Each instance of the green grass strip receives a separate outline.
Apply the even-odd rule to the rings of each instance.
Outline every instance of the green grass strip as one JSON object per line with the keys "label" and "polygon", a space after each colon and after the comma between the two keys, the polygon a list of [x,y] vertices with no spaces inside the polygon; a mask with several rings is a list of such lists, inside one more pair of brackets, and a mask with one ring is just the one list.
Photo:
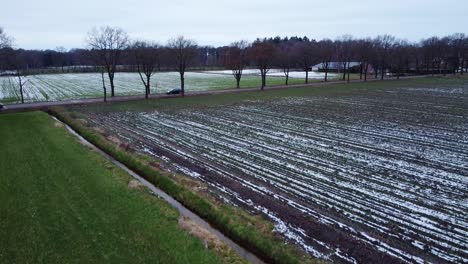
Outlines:
{"label": "green grass strip", "polygon": [[28,112],[30,113],[0,114],[0,263],[222,263],[223,259],[213,251],[206,249],[204,243],[178,226],[179,213],[164,201],[140,189],[132,189],[128,187],[128,182],[133,179],[129,175],[94,151],[83,145],[60,124],[43,112]]}

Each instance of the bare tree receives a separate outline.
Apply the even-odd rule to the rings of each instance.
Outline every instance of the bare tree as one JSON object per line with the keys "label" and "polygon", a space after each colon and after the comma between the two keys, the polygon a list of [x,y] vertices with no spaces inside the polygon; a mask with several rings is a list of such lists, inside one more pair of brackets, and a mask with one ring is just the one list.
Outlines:
{"label": "bare tree", "polygon": [[433,75],[437,72],[442,74],[443,69],[445,69],[447,65],[447,61],[448,39],[446,38],[432,37],[425,40],[423,40],[422,44],[424,52],[425,57],[426,71],[429,72],[429,66],[430,68],[431,75]]}
{"label": "bare tree", "polygon": [[95,70],[99,72],[101,76],[101,79],[103,91],[103,98],[104,102],[107,102],[107,89],[105,84],[105,80],[106,68],[104,62],[100,57],[99,55],[100,51],[96,50],[92,50],[85,54],[84,56],[86,60],[91,62],[95,67]]}
{"label": "bare tree", "polygon": [[180,73],[181,89],[181,95],[184,96],[185,94],[185,78],[184,76],[187,66],[191,64],[197,55],[197,45],[195,41],[190,39],[184,38],[183,36],[179,36],[179,37],[171,39],[168,43],[168,47],[171,52],[171,54],[176,65],[176,70]]}
{"label": "bare tree", "polygon": [[115,91],[114,78],[121,51],[127,47],[129,43],[129,39],[128,35],[125,31],[120,28],[115,28],[107,26],[108,27],[102,27],[99,29],[94,28],[88,33],[87,40],[88,43],[91,48],[98,51],[98,56],[108,75],[111,87],[111,97],[115,96]]}
{"label": "bare tree", "polygon": [[432,75],[434,75],[437,62],[437,47],[439,39],[438,37],[432,37],[427,39],[423,40],[422,44],[424,52],[425,62],[426,68],[426,72],[429,73],[429,70]]}
{"label": "bare tree", "polygon": [[379,72],[380,68],[380,61],[378,53],[379,45],[380,45],[377,40],[376,38],[372,39],[372,50],[370,58],[370,64],[371,64],[373,69],[374,79],[378,79]]}
{"label": "bare tree", "polygon": [[465,40],[466,38],[465,34],[461,33],[457,33],[453,35],[449,37],[450,44],[449,42],[451,56],[450,60],[453,67],[453,73],[456,74],[459,70],[461,75],[462,73],[463,75],[463,66],[465,62],[466,58],[465,56],[466,56],[465,52],[466,48],[465,46],[466,44]]}
{"label": "bare tree", "polygon": [[298,42],[296,45],[295,49],[297,53],[299,63],[301,67],[306,74],[305,81],[306,85],[309,81],[309,73],[311,70],[314,63],[317,59],[314,42],[306,41],[302,41],[304,42]]}
{"label": "bare tree", "polygon": [[246,66],[247,62],[247,57],[246,53],[249,45],[247,41],[240,41],[232,43],[229,47],[227,47],[224,51],[222,60],[223,66],[232,71],[232,75],[233,75],[236,81],[236,87],[240,89],[240,82],[242,77],[243,71]]}
{"label": "bare tree", "polygon": [[373,55],[373,45],[372,41],[369,37],[368,39],[363,39],[357,40],[355,44],[356,48],[356,57],[359,61],[360,67],[360,79],[361,81],[364,76],[364,81],[367,81],[367,76],[372,55]]}
{"label": "bare tree", "polygon": [[376,51],[378,55],[381,72],[381,80],[383,80],[387,69],[389,65],[389,56],[392,48],[395,42],[395,37],[388,35],[384,35],[382,36],[378,36],[376,39],[377,48]]}
{"label": "bare tree", "polygon": [[0,27],[0,49],[2,49],[11,47],[13,42],[12,38],[7,35],[4,31],[2,27]]}
{"label": "bare tree", "polygon": [[408,50],[409,45],[407,41],[403,40],[396,40],[391,48],[390,57],[392,72],[396,74],[397,78],[398,80],[404,71],[408,70],[407,69],[409,57]]}
{"label": "bare tree", "polygon": [[415,43],[413,43],[408,47],[409,57],[410,57],[409,60],[410,60],[413,67],[414,68],[410,69],[414,74],[420,74],[423,61],[423,55],[422,50],[420,45]]}
{"label": "bare tree", "polygon": [[29,68],[28,61],[31,59],[27,57],[27,53],[22,50],[14,50],[16,51],[11,50],[10,57],[11,55],[11,61],[13,68],[15,71],[15,75],[18,81],[18,84],[20,93],[21,103],[24,104],[24,89],[28,81],[26,78],[26,74],[27,76]]}
{"label": "bare tree", "polygon": [[289,74],[292,67],[294,67],[296,61],[296,57],[294,55],[293,51],[293,47],[294,46],[289,43],[279,43],[278,48],[277,47],[275,56],[276,58],[276,64],[280,67],[283,72],[285,76],[285,85],[289,85]]}
{"label": "bare tree", "polygon": [[99,68],[101,74],[102,86],[103,88],[104,102],[107,102],[107,90],[106,88],[104,74],[105,76],[105,67],[101,66]]}
{"label": "bare tree", "polygon": [[144,85],[145,89],[145,98],[148,99],[150,92],[151,82],[151,78],[154,73],[159,67],[160,57],[159,48],[159,44],[143,41],[137,41],[132,44],[131,51],[135,59],[135,63],[140,77]]}
{"label": "bare tree", "polygon": [[441,38],[437,44],[438,64],[438,70],[439,74],[443,74],[445,76],[448,70],[449,65],[450,61],[450,39],[447,37],[443,37],[445,38]]}
{"label": "bare tree", "polygon": [[462,56],[460,68],[460,73],[463,75],[468,69],[468,36],[466,36],[463,40],[463,42],[461,50]]}
{"label": "bare tree", "polygon": [[342,36],[336,41],[337,45],[337,57],[340,62],[342,65],[343,69],[343,73],[342,80],[346,80],[346,75],[348,83],[350,80],[350,68],[352,57],[353,59],[355,49],[354,48],[354,41],[351,35],[345,35],[343,36]]}
{"label": "bare tree", "polygon": [[13,41],[11,37],[7,36],[2,27],[0,27],[0,71],[8,68],[11,60],[10,58],[12,53],[12,49],[11,46],[13,45]]}
{"label": "bare tree", "polygon": [[65,48],[63,47],[56,47],[55,51],[55,55],[54,57],[55,63],[61,67],[62,74],[64,71],[64,67],[66,64],[66,56],[67,52]]}
{"label": "bare tree", "polygon": [[263,90],[266,85],[266,75],[272,67],[274,59],[275,48],[272,44],[265,41],[257,41],[252,45],[251,52],[251,57],[257,67],[260,71],[261,77],[261,90]]}
{"label": "bare tree", "polygon": [[318,42],[317,46],[320,56],[319,56],[321,63],[321,67],[322,69],[325,73],[324,81],[327,82],[328,80],[328,74],[331,62],[336,51],[336,47],[334,42],[333,44],[333,41],[327,39]]}

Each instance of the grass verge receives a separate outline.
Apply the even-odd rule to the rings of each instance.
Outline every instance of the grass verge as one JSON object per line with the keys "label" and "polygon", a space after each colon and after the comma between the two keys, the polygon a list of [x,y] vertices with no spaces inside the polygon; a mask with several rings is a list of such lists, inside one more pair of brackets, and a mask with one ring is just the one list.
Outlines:
{"label": "grass verge", "polygon": [[21,113],[0,115],[0,201],[0,263],[223,263],[232,263],[232,258],[228,260],[205,247],[201,241],[180,228],[178,221],[179,216],[178,212],[161,199],[156,197],[143,188],[129,188],[130,176],[95,152],[84,146],[59,123],[43,112]]}

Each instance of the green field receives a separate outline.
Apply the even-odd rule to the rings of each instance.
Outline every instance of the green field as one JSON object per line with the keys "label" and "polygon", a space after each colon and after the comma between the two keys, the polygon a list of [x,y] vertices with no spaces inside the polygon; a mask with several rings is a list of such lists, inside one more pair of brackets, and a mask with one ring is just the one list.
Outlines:
{"label": "green field", "polygon": [[141,189],[130,189],[127,184],[132,178],[98,154],[81,144],[58,123],[42,112],[0,115],[0,216],[0,263],[196,263],[219,263],[223,260],[212,251],[206,249],[202,242],[180,229],[177,222],[178,213],[162,200]]}

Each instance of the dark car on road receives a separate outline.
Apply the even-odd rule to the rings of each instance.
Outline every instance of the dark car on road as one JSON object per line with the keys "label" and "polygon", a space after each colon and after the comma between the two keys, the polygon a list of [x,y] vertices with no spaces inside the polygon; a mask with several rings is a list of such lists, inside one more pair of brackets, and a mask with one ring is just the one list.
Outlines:
{"label": "dark car on road", "polygon": [[167,92],[166,94],[170,95],[179,94],[181,93],[181,89],[180,88],[176,88],[174,89],[173,89]]}

